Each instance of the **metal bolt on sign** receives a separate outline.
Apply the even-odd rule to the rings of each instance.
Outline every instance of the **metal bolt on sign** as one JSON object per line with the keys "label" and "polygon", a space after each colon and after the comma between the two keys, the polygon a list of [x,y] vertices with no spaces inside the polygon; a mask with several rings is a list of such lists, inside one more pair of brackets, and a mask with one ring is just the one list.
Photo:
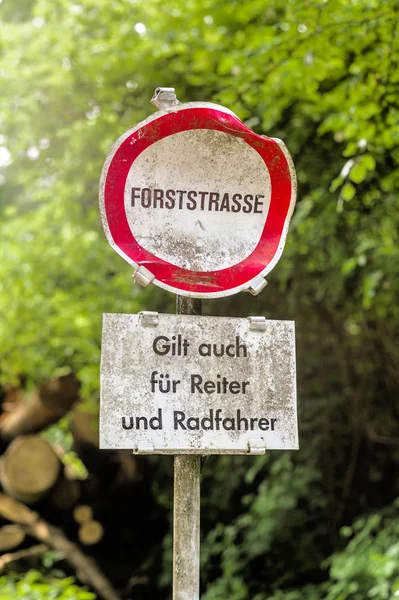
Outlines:
{"label": "metal bolt on sign", "polygon": [[153,97],[150,102],[159,109],[167,109],[173,106],[180,104],[180,101],[177,100],[174,88],[158,87],[155,91]]}

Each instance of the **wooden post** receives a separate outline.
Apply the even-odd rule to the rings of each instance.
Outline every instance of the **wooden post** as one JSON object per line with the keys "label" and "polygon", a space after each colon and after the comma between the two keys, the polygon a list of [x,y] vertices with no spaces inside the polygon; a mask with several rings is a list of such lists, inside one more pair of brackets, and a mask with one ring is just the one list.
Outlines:
{"label": "wooden post", "polygon": [[[199,565],[200,543],[200,475],[201,455],[175,455],[174,460],[174,506],[173,529],[173,600],[199,600]],[[202,315],[202,300],[177,296],[177,314]]]}

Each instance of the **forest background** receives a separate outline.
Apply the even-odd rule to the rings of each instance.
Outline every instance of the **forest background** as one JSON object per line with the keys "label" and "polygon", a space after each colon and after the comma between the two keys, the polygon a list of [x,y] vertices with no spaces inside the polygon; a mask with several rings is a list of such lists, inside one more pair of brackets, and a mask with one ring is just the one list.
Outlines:
{"label": "forest background", "polygon": [[[271,452],[259,457],[213,457],[205,463],[202,484],[202,600],[336,600],[393,599],[399,596],[398,436],[399,296],[398,196],[399,184],[399,3],[395,0],[228,0],[112,0],[3,0],[0,4],[0,375],[3,386],[23,380],[26,394],[50,378],[73,373],[80,380],[83,404],[96,415],[99,399],[99,369],[102,312],[174,311],[175,296],[157,289],[133,286],[131,268],[107,245],[98,219],[97,190],[102,163],[112,143],[126,130],[153,112],[149,101],[156,86],[174,86],[180,101],[214,101],[231,109],[256,132],[283,139],[293,156],[298,178],[298,200],[283,257],[268,278],[269,284],[257,299],[245,294],[204,302],[205,314],[237,316],[259,315],[296,321],[300,451]],[[130,570],[141,574],[143,583],[125,592],[125,598],[170,598],[171,558],[172,458],[153,457],[142,469],[151,471],[151,493],[155,502],[147,507],[160,515],[161,527],[138,551]],[[62,577],[63,562],[57,572],[47,562],[30,571],[0,578],[0,598],[94,597]],[[70,422],[67,417],[45,434],[71,448]],[[125,528],[137,526],[126,519]]]}

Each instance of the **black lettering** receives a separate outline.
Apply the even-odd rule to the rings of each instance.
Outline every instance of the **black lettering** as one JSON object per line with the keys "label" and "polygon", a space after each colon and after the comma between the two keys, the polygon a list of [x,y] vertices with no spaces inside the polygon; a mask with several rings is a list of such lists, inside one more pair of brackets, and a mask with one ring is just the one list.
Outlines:
{"label": "black lettering", "polygon": [[228,344],[230,345],[226,346],[226,354],[227,356],[232,358],[237,356],[238,355],[234,352],[234,348],[235,348],[234,344]]}
{"label": "black lettering", "polygon": [[247,357],[247,348],[245,344],[245,343],[240,344],[240,340],[239,336],[236,336],[236,356],[239,357],[240,357],[240,350],[243,350],[243,357]]}
{"label": "black lettering", "polygon": [[152,417],[149,421],[149,425],[151,429],[156,430],[160,430],[163,428],[162,425],[162,409],[158,408],[158,416]]}
{"label": "black lettering", "polygon": [[122,425],[123,429],[128,430],[132,429],[133,427],[133,417],[129,417],[129,425],[126,424],[126,417],[122,417]]}
{"label": "black lettering", "polygon": [[181,383],[181,380],[172,380],[172,392],[175,393],[176,393],[177,389],[177,385]]}
{"label": "black lettering", "polygon": [[253,200],[253,196],[250,194],[248,194],[244,196],[244,202],[245,206],[243,206],[243,212],[246,213],[251,213],[253,208],[251,201],[252,202]]}
{"label": "black lettering", "polygon": [[[195,199],[197,196],[197,192],[193,190],[189,190],[187,194],[187,202],[186,206],[188,210],[195,210],[195,209],[197,206],[197,202]],[[188,203],[190,202],[191,204]]]}
{"label": "black lettering", "polygon": [[199,346],[199,352],[200,356],[211,356],[211,345],[206,343],[204,343]]}
{"label": "black lettering", "polygon": [[231,208],[231,211],[235,213],[237,213],[241,211],[241,204],[240,200],[242,199],[242,195],[240,194],[235,194],[232,196],[232,200],[233,204]]}
{"label": "black lettering", "polygon": [[160,376],[160,381],[158,381],[158,388],[161,393],[165,393],[166,394],[170,393],[171,389],[171,382],[169,378],[169,374],[163,375],[162,373]]}
{"label": "black lettering", "polygon": [[171,189],[167,189],[165,195],[167,200],[165,202],[165,208],[169,209],[173,209],[175,206],[175,194],[176,194],[175,190]]}
{"label": "black lettering", "polygon": [[213,355],[217,357],[222,357],[224,354],[224,346],[225,345],[221,344],[219,353],[218,350],[217,344],[213,344]]}
{"label": "black lettering", "polygon": [[185,419],[185,413],[181,411],[174,411],[174,430],[176,430],[180,427],[181,429],[186,430],[186,426],[182,423]]}
{"label": "black lettering", "polygon": [[251,424],[250,426],[251,430],[254,430],[256,422],[258,421],[258,418],[250,418],[250,424]]}
{"label": "black lettering", "polygon": [[229,388],[229,392],[232,394],[238,394],[241,390],[241,385],[239,382],[235,381],[234,381],[230,383]]}
{"label": "black lettering", "polygon": [[212,211],[212,206],[215,205],[215,211],[219,211],[219,205],[218,207],[219,199],[219,193],[217,192],[210,192],[209,197],[208,211]]}
{"label": "black lettering", "polygon": [[271,421],[271,430],[274,431],[274,425],[277,420],[277,418],[272,418]]}
{"label": "black lettering", "polygon": [[[264,195],[258,194],[255,196],[254,213],[259,214],[260,214],[264,211],[262,209],[263,205],[263,202],[260,201],[260,198],[264,198]],[[257,209],[260,208],[260,210]]]}
{"label": "black lettering", "polygon": [[204,417],[201,421],[201,428],[205,430],[213,430],[213,409],[210,409],[209,412],[209,417]]}
{"label": "black lettering", "polygon": [[[155,353],[160,356],[164,356],[169,353],[170,349],[170,347],[169,338],[165,336],[159,336],[154,339],[153,344],[152,346]],[[159,348],[157,344],[161,341],[163,341],[167,343],[167,345],[163,344],[161,344]]]}
{"label": "black lettering", "polygon": [[[235,422],[233,418],[232,418],[226,417],[228,418],[223,419],[222,425],[224,429],[229,431],[234,430],[235,430]],[[226,425],[230,424],[229,425],[229,426]]]}
{"label": "black lettering", "polygon": [[178,195],[179,204],[178,208],[181,209],[183,208],[183,198],[186,193],[187,193],[186,190],[177,190],[177,192],[176,192]]}
{"label": "black lettering", "polygon": [[143,423],[144,429],[147,430],[148,428],[148,421],[146,417],[136,417],[136,428],[137,430],[140,429],[140,421],[144,422]]}
{"label": "black lettering", "polygon": [[151,205],[151,200],[152,202],[151,195],[151,190],[148,188],[143,188],[141,192],[141,204],[143,208],[149,208]]}
{"label": "black lettering", "polygon": [[210,380],[209,380],[205,382],[204,387],[204,392],[208,394],[210,394],[214,393],[216,385],[215,384],[215,383]]}
{"label": "black lettering", "polygon": [[184,356],[187,356],[187,352],[188,348],[190,345],[190,344],[187,339],[184,339],[183,344],[182,344],[184,352]]}
{"label": "black lettering", "polygon": [[159,382],[157,378],[157,375],[158,371],[153,371],[151,375],[150,381],[151,387],[151,392],[155,394],[156,386]]}
{"label": "black lettering", "polygon": [[187,428],[191,430],[199,430],[199,418],[195,417],[189,417],[187,421]]}
{"label": "black lettering", "polygon": [[154,200],[153,205],[154,208],[158,208],[157,203],[159,200],[159,208],[163,208],[164,207],[164,203],[163,199],[164,195],[164,191],[161,189],[154,189],[153,195]]}
{"label": "black lettering", "polygon": [[132,188],[131,191],[131,206],[134,207],[135,205],[135,200],[139,200],[140,198],[140,188]]}
{"label": "black lettering", "polygon": [[200,387],[200,383],[201,385],[203,379],[201,375],[195,374],[191,374],[191,393],[195,393],[197,391],[202,394],[203,392],[201,388]]}
{"label": "black lettering", "polygon": [[266,418],[260,418],[258,423],[259,427],[260,430],[265,431],[269,430],[269,420]]}
{"label": "black lettering", "polygon": [[229,195],[230,194],[226,193],[223,196],[223,198],[220,205],[220,211],[225,211],[230,212]]}
{"label": "black lettering", "polygon": [[219,212],[222,211],[237,213],[241,211],[248,214],[252,212],[258,214],[262,214],[264,210],[264,194],[248,194],[244,195],[237,193],[231,195],[228,191],[223,193],[191,190],[181,190],[154,188],[156,189],[146,188],[132,187],[130,200],[132,208],[136,206],[139,199],[143,208],[160,208],[173,209],[175,208],[193,210],[199,209]]}
{"label": "black lettering", "polygon": [[200,209],[203,210],[204,210],[205,204],[205,196],[206,196],[210,193],[208,192],[203,192],[201,191],[197,193],[200,197]]}
{"label": "black lettering", "polygon": [[237,410],[237,430],[241,431],[241,423],[245,424],[244,425],[244,429],[247,430],[248,430],[248,419],[243,417],[241,417],[241,413],[240,410]]}

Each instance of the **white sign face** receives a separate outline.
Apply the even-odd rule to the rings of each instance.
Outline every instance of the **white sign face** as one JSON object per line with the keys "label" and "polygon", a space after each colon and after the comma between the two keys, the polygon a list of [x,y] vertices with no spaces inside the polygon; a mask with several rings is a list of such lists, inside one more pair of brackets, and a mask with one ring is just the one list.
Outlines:
{"label": "white sign face", "polygon": [[229,268],[243,261],[252,254],[260,240],[268,213],[271,192],[270,177],[260,154],[240,138],[226,133],[209,129],[194,129],[171,135],[154,143],[142,152],[131,167],[126,181],[124,193],[126,216],[133,236],[144,249],[173,265],[191,270],[207,272]]}
{"label": "white sign face", "polygon": [[158,112],[122,135],[112,148],[103,167],[99,194],[101,218],[106,236],[112,247],[136,269],[134,279],[143,285],[151,283],[181,295],[203,298],[222,297],[245,290],[257,295],[265,285],[265,276],[275,265],[281,256],[296,198],[296,178],[292,160],[283,142],[254,133],[228,109],[211,103],[187,103]]}
{"label": "white sign face", "polygon": [[104,314],[101,371],[100,445],[102,449],[131,449],[140,453],[201,453],[262,453],[268,449],[298,449],[296,401],[295,346],[294,322],[288,321],[268,321],[261,318],[227,318],[161,314],[152,319],[145,313],[138,315]]}

